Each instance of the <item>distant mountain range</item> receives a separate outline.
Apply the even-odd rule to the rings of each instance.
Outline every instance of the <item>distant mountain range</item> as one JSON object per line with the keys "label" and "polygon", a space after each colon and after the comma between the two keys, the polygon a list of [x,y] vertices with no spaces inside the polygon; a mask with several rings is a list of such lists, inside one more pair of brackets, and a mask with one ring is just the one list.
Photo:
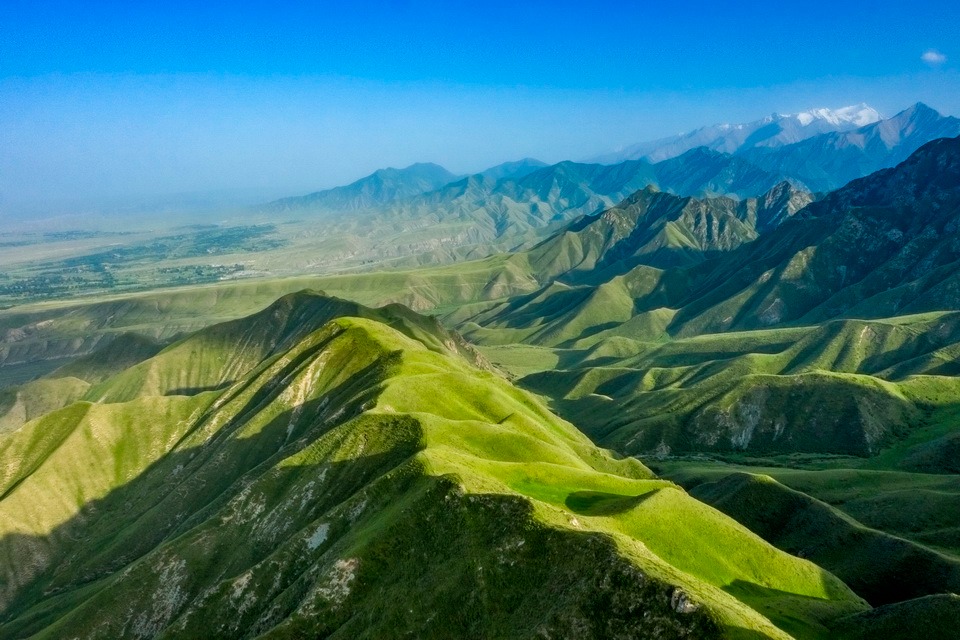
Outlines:
{"label": "distant mountain range", "polygon": [[877,111],[865,104],[835,110],[819,109],[792,115],[776,114],[750,123],[712,125],[689,133],[630,146],[622,150],[597,157],[592,161],[610,164],[639,159],[655,162],[679,156],[695,148],[702,147],[743,158],[759,168],[787,176],[799,186],[817,192],[835,189],[854,179],[901,162],[924,143],[937,138],[960,135],[960,119],[944,116],[923,103],[918,103],[888,119],[883,119]]}
{"label": "distant mountain range", "polygon": [[796,143],[779,147],[757,147],[740,151],[739,156],[768,171],[775,169],[789,176],[812,191],[825,191],[840,188],[852,180],[868,175],[881,169],[892,167],[906,159],[923,144],[935,139],[960,135],[960,119],[943,115],[922,103],[918,103],[892,117],[853,130],[832,132],[812,137]]}
{"label": "distant mountain range", "polygon": [[[642,190],[601,215],[581,219],[522,255],[540,272],[572,286],[602,287],[616,280],[626,286],[643,281],[659,292],[655,298],[634,294],[629,305],[638,314],[657,314],[664,308],[672,309],[669,321],[657,330],[678,336],[756,329],[797,322],[815,323],[849,315],[874,318],[960,307],[960,242],[960,137],[931,141],[901,164],[855,181],[816,202],[785,184],[760,199],[741,203],[721,198],[699,200]],[[502,311],[507,326],[520,326],[509,319],[519,309],[515,303]],[[582,337],[566,330],[565,336],[571,343]],[[634,334],[641,339],[657,338],[657,334]]]}
{"label": "distant mountain range", "polygon": [[[450,261],[533,244],[577,217],[608,209],[640,189],[651,185],[668,193],[714,195],[732,194],[737,199],[765,193],[786,180],[785,176],[759,168],[742,159],[698,147],[681,156],[654,165],[642,160],[610,165],[563,162],[547,166],[533,159],[504,164],[474,175],[459,178],[433,190],[431,181],[424,179],[423,165],[381,171],[344,187],[293,198],[288,198],[265,205],[259,211],[280,215],[308,216],[324,219],[324,235],[341,238],[340,250],[324,254],[331,264],[390,258],[408,258],[412,265]],[[429,174],[438,178],[446,173],[434,165]]]}
{"label": "distant mountain range", "polygon": [[[324,238],[337,249],[323,251],[315,266],[373,263],[387,259],[403,259],[408,266],[453,261],[534,244],[576,218],[613,207],[647,185],[678,196],[751,198],[765,194],[786,180],[796,189],[815,193],[833,190],[852,180],[900,162],[927,141],[960,134],[960,119],[944,116],[920,103],[886,120],[874,110],[864,104],[833,111],[822,109],[789,116],[774,115],[749,124],[706,127],[685,135],[639,145],[604,159],[619,161],[614,164],[565,162],[549,165],[534,159],[505,163],[469,176],[458,176],[435,164],[417,164],[401,169],[383,169],[343,187],[278,200],[257,208],[265,214],[322,217]],[[777,225],[768,222],[756,229],[759,233]]]}
{"label": "distant mountain range", "polygon": [[[514,256],[514,263],[549,276],[541,290],[455,316],[471,341],[492,344],[521,342],[566,350],[569,370],[535,373],[523,384],[558,400],[560,413],[578,424],[599,443],[630,454],[680,450],[810,451],[869,456],[898,439],[894,425],[917,425],[941,395],[950,398],[960,358],[960,263],[960,137],[931,141],[898,166],[855,181],[796,211],[788,188],[745,207],[719,198],[702,202],[644,190],[600,215],[579,221],[533,249]],[[909,451],[902,464],[908,468],[951,468],[957,438],[945,437]],[[750,221],[777,217],[781,222],[751,241]],[[647,352],[650,344],[666,341],[672,346]],[[762,203],[781,203],[761,215]]]}
{"label": "distant mountain range", "polygon": [[774,114],[753,122],[741,124],[721,124],[703,127],[687,133],[631,145],[623,149],[591,158],[591,162],[614,164],[628,160],[642,159],[655,162],[678,156],[693,148],[704,147],[723,153],[732,154],[756,147],[780,147],[826,133],[848,131],[880,121],[882,117],[876,110],[865,104],[836,109],[816,109],[792,115]]}

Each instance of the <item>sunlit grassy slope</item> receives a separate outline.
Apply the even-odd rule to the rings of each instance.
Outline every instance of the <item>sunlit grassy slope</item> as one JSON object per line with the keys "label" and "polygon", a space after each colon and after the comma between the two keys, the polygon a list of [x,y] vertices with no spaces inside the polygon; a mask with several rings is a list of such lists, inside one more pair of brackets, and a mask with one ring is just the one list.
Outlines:
{"label": "sunlit grassy slope", "polygon": [[316,634],[349,637],[419,636],[576,637],[826,637],[833,621],[868,607],[841,582],[820,567],[777,550],[743,527],[632,460],[615,458],[548,411],[537,399],[483,368],[483,360],[434,322],[398,308],[374,311],[314,294],[299,293],[244,321],[203,330],[133,367],[95,384],[88,397],[0,437],[1,633],[4,637],[238,636],[297,637]]}
{"label": "sunlit grassy slope", "polygon": [[901,467],[920,470],[953,470],[952,453],[958,445],[950,422],[960,401],[960,385],[952,374],[960,337],[958,313],[947,312],[870,321],[840,320],[815,326],[708,335],[656,344],[612,336],[584,348],[548,349],[525,345],[484,347],[489,357],[522,378],[521,385],[555,399],[555,408],[602,444],[626,453],[663,454],[673,451],[749,452],[755,455],[798,452],[893,456]]}
{"label": "sunlit grassy slope", "polygon": [[[844,460],[821,460],[822,468],[794,469],[781,467],[737,466],[712,461],[658,461],[657,470],[689,489],[694,496],[722,510],[778,547],[807,558],[837,574],[857,592],[878,606],[876,610],[844,619],[833,628],[840,638],[954,638],[960,608],[955,593],[960,587],[960,539],[956,516],[960,511],[960,480],[954,475],[938,475],[876,469],[843,469]],[[872,466],[881,466],[881,461],[873,461]]]}
{"label": "sunlit grassy slope", "polygon": [[[762,460],[752,460],[749,466],[702,461],[660,461],[655,464],[664,475],[688,487],[719,481],[731,474],[741,472],[761,474],[775,478],[778,483],[827,504],[867,527],[918,543],[955,557],[960,557],[960,534],[956,514],[960,508],[960,479],[954,474],[936,474],[909,472],[879,468],[857,468],[857,460],[828,458],[816,461],[793,460],[793,464],[802,468],[778,466],[762,466]],[[863,466],[879,466],[877,459]]]}
{"label": "sunlit grassy slope", "polygon": [[779,547],[807,558],[833,571],[861,595],[877,606],[923,596],[960,590],[960,557],[936,551],[910,541],[866,527],[827,504],[781,484],[768,475],[735,473],[718,480],[697,485],[691,490],[694,496],[720,509]]}

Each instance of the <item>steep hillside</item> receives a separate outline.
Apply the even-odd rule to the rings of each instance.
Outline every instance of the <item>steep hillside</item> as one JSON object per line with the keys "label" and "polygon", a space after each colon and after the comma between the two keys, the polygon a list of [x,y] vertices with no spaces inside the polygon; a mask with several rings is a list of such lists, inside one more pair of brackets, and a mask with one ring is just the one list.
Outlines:
{"label": "steep hillside", "polygon": [[902,640],[950,640],[955,637],[957,628],[960,623],[960,596],[952,594],[933,595],[905,602],[879,607],[863,614],[856,614],[848,617],[838,624],[835,630],[836,637],[842,640],[870,640],[874,638],[898,638]]}
{"label": "steep hillside", "polygon": [[864,526],[827,504],[782,485],[767,475],[734,473],[722,479],[687,487],[694,496],[726,513],[778,547],[811,560],[837,574],[860,595],[875,605],[891,604],[919,597],[960,590],[960,558],[935,551],[923,546]]}
{"label": "steep hillside", "polygon": [[955,515],[960,504],[960,477],[956,474],[915,472],[888,468],[888,461],[882,457],[866,460],[832,457],[795,456],[791,458],[744,459],[748,464],[727,463],[705,460],[659,460],[652,463],[663,476],[690,488],[706,483],[719,482],[735,473],[761,474],[772,477],[781,485],[831,507],[848,518],[870,529],[912,542],[954,558],[960,558],[960,532]]}
{"label": "steep hillside", "polygon": [[543,280],[561,277],[566,282],[576,282],[579,276],[588,281],[602,280],[604,275],[624,273],[641,264],[664,269],[695,264],[756,239],[761,232],[774,228],[812,201],[811,195],[782,183],[760,197],[737,200],[721,197],[699,199],[663,193],[651,186],[633,194],[619,204],[595,216],[585,217],[525,253],[531,269]]}
{"label": "steep hillside", "polygon": [[735,328],[755,328],[793,321],[814,322],[837,316],[876,317],[957,308],[956,272],[960,251],[955,232],[960,219],[960,137],[931,142],[894,169],[881,171],[852,183],[805,209],[801,216],[718,263],[690,276],[695,283],[674,320],[675,332],[682,335]]}
{"label": "steep hillside", "polygon": [[761,168],[742,158],[721,153],[702,147],[698,147],[678,156],[653,165],[656,172],[656,185],[664,190],[684,196],[690,195],[703,196],[730,196],[738,198],[752,197],[766,192],[782,181],[793,178],[790,174],[780,171],[775,167]]}
{"label": "steep hillside", "polygon": [[[544,290],[527,298],[564,313],[548,320],[578,328],[533,341],[550,346],[608,334],[627,320],[666,314],[665,323],[652,323],[655,333],[637,333],[651,323],[637,321],[632,329],[623,325],[623,335],[640,339],[655,339],[660,335],[686,336],[796,324],[812,324],[839,317],[882,318],[905,314],[954,309],[960,304],[958,277],[960,250],[955,231],[960,223],[960,137],[930,142],[900,165],[856,181],[810,205],[753,241],[686,269],[656,270],[644,264],[628,271],[630,261],[615,270],[591,272],[570,281],[569,291]],[[530,329],[531,312],[520,300],[485,309],[474,317],[458,317],[482,325],[486,331],[473,333],[478,340],[499,341],[498,331]],[[587,324],[574,320],[588,315],[586,305],[605,288],[620,290],[621,306],[632,309],[627,317],[594,315]],[[647,231],[639,219],[634,228],[626,220],[618,236],[627,238],[635,228],[640,236]]]}
{"label": "steep hillside", "polygon": [[[198,374],[197,381],[228,380],[223,389],[170,391],[168,385],[140,385],[132,395],[129,371],[101,382],[100,392],[123,402],[73,403],[0,438],[0,456],[7,461],[0,476],[0,633],[5,637],[193,637],[212,634],[224,637],[385,636],[609,637],[613,633],[625,637],[825,637],[832,622],[869,608],[835,577],[807,561],[787,555],[632,460],[619,460],[596,448],[571,425],[551,415],[535,398],[463,359],[464,347],[430,321],[399,309],[372,312],[309,293],[280,301],[246,324],[215,327],[187,338],[140,365],[155,371],[223,358],[227,372]],[[337,312],[367,315],[328,319]]]}
{"label": "steep hillside", "polygon": [[81,399],[91,386],[86,381],[72,377],[53,379],[43,378],[20,385],[0,390],[0,434],[16,430],[29,421]]}
{"label": "steep hillside", "polygon": [[45,375],[21,385],[15,385],[0,389],[0,433],[17,429],[25,423],[81,399],[89,390],[91,385],[151,357],[161,350],[162,344],[134,333],[121,333],[104,346],[71,361],[65,365]]}
{"label": "steep hillside", "polygon": [[840,620],[832,631],[838,638],[954,638],[959,604],[955,595],[960,548],[956,517],[960,496],[960,479],[955,475],[910,473],[842,468],[843,461],[824,462],[822,467],[804,470],[775,467],[740,466],[696,461],[658,463],[663,473],[777,545],[811,559],[839,574],[860,593],[872,601],[890,603]]}

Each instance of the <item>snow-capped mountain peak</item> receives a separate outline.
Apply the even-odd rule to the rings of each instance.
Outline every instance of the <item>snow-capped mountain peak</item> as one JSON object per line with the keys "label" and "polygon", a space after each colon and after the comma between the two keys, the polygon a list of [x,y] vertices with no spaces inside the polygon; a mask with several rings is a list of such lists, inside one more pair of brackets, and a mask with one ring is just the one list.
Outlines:
{"label": "snow-capped mountain peak", "polygon": [[802,126],[807,126],[817,120],[824,121],[836,127],[852,126],[859,127],[874,123],[882,119],[879,112],[865,103],[849,106],[834,110],[825,108],[813,109],[792,116],[799,121]]}
{"label": "snow-capped mountain peak", "polygon": [[757,121],[740,124],[721,124],[704,127],[687,133],[628,146],[617,151],[592,158],[591,161],[609,164],[642,158],[652,162],[657,162],[681,155],[691,149],[701,146],[723,153],[739,153],[757,147],[777,147],[792,144],[825,133],[849,131],[881,121],[883,117],[873,108],[864,103],[835,109],[820,108],[789,115],[775,113]]}

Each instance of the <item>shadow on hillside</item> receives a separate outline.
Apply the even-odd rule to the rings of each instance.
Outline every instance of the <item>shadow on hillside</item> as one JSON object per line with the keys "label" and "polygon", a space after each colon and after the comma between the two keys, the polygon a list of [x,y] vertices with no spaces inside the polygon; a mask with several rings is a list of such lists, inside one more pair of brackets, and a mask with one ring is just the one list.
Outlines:
{"label": "shadow on hillside", "polygon": [[[39,632],[99,590],[87,588],[113,577],[159,547],[198,528],[220,528],[224,507],[233,500],[236,508],[257,510],[257,498],[266,506],[307,486],[322,485],[323,492],[313,496],[290,521],[278,524],[288,536],[326,512],[347,501],[371,481],[406,461],[419,450],[423,432],[418,422],[410,416],[360,416],[383,376],[383,357],[354,374],[322,396],[271,417],[272,403],[286,388],[281,382],[290,375],[296,361],[258,385],[250,397],[241,401],[239,389],[220,411],[230,410],[231,418],[224,426],[215,425],[213,412],[199,418],[181,440],[205,429],[215,429],[196,446],[168,451],[131,480],[98,499],[86,502],[79,512],[44,535],[9,534],[0,538],[0,571],[0,637],[26,637]],[[276,550],[263,540],[243,539],[229,552],[252,566]],[[246,427],[260,413],[270,420],[252,435]],[[246,498],[251,486],[259,482],[271,493]],[[354,428],[333,435],[335,429],[354,419]],[[296,454],[295,463],[278,464]],[[111,477],[108,469],[93,470]]]}
{"label": "shadow on hillside", "polygon": [[[829,596],[823,597],[805,596],[776,589],[738,579],[722,587],[724,591],[766,616],[777,626],[791,634],[808,631],[810,622],[815,620],[828,626],[844,616],[861,612],[867,609],[867,605],[853,598],[840,585],[840,581],[835,582],[835,587],[828,582],[829,573],[820,568],[821,580]],[[785,612],[781,605],[786,601],[792,603],[790,614]],[[739,635],[734,637],[752,637]]]}
{"label": "shadow on hillside", "polygon": [[[371,489],[373,483],[407,462],[422,446],[422,429],[415,417],[391,414],[362,414],[390,362],[381,358],[318,398],[273,415],[289,366],[225,404],[231,418],[219,428],[202,416],[191,429],[212,431],[195,446],[167,453],[129,482],[84,505],[80,512],[45,536],[8,535],[0,540],[0,559],[19,558],[15,571],[29,566],[31,549],[46,554],[41,570],[29,579],[0,617],[0,637],[27,637],[67,625],[79,635],[98,624],[106,635],[126,626],[116,616],[151,616],[158,610],[165,616],[150,635],[162,635],[172,621],[191,622],[215,635],[242,636],[224,630],[223,618],[176,618],[195,603],[201,612],[228,612],[241,629],[249,619],[263,625],[291,619],[317,579],[316,562],[321,552],[358,554],[357,545],[365,545],[363,571],[342,607],[331,614],[329,630],[376,628],[383,610],[391,611],[401,593],[423,604],[409,615],[429,615],[418,627],[425,630],[443,604],[442,624],[461,632],[446,637],[478,636],[478,621],[495,622],[507,615],[550,621],[557,607],[581,612],[600,638],[637,622],[636,610],[652,613],[651,624],[686,625],[688,637],[719,637],[713,619],[703,614],[677,616],[670,604],[670,586],[647,578],[621,556],[609,535],[529,525],[533,507],[525,497],[495,495],[465,496],[449,477],[416,490],[435,491],[445,483],[445,493],[429,500],[431,510],[423,514],[395,497],[410,495],[409,484],[417,474],[394,473]],[[215,604],[237,590],[237,578],[275,585],[256,609]],[[587,502],[636,504],[647,497],[595,493]],[[299,616],[290,636],[326,636],[311,630],[305,616]],[[377,535],[364,534],[360,518],[377,519]],[[176,600],[150,600],[166,586]],[[176,560],[189,568],[182,574],[167,570]],[[250,421],[257,416],[271,417],[261,429]],[[381,516],[388,507],[394,520],[387,528]],[[270,579],[254,575],[255,567],[265,567]],[[463,598],[481,592],[484,598]],[[321,529],[324,539],[313,543]]]}
{"label": "shadow on hillside", "polygon": [[578,491],[569,494],[565,500],[565,506],[571,510],[582,515],[601,516],[615,515],[631,510],[656,494],[660,489],[655,489],[646,493],[634,496],[592,491]]}
{"label": "shadow on hillside", "polygon": [[236,380],[228,380],[217,384],[202,386],[176,388],[168,390],[164,393],[164,396],[192,396],[207,392],[224,390],[233,384]]}
{"label": "shadow on hillside", "polygon": [[573,348],[576,343],[590,337],[608,330],[612,330],[620,326],[623,322],[613,321],[610,321],[593,325],[586,328],[578,334],[563,341],[558,346],[566,349]]}
{"label": "shadow on hillside", "polygon": [[[773,545],[786,552],[806,558],[836,575],[860,596],[875,606],[899,602],[927,595],[954,591],[960,588],[960,561],[930,548],[885,532],[869,528],[832,506],[775,482],[745,485],[740,481],[746,474],[733,474],[717,482],[701,485],[702,491],[694,489],[691,494],[724,512]],[[755,508],[762,503],[763,509]]]}

